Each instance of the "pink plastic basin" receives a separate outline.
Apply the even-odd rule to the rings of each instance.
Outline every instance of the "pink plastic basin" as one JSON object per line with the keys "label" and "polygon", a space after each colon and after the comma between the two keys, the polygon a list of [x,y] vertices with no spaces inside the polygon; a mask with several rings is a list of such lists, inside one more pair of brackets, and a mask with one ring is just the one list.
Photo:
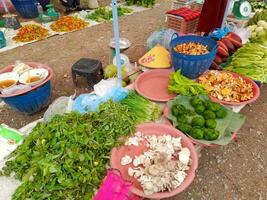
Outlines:
{"label": "pink plastic basin", "polygon": [[[10,97],[19,95],[24,94],[33,90],[43,85],[49,81],[53,76],[54,75],[53,71],[48,65],[35,62],[25,62],[25,64],[26,64],[33,68],[44,68],[48,70],[49,74],[46,79],[42,82],[34,86],[29,89],[26,89],[18,91],[8,95],[4,95],[0,93],[0,98],[3,97]],[[8,66],[7,66],[2,69],[0,69],[0,74],[13,71],[14,65],[10,65]]]}
{"label": "pink plastic basin", "polygon": [[111,168],[118,169],[121,173],[121,174],[124,179],[133,183],[132,187],[130,189],[131,193],[141,197],[153,199],[159,199],[171,197],[176,195],[186,189],[192,182],[195,176],[195,172],[198,166],[198,156],[193,144],[188,137],[178,130],[170,126],[162,124],[152,123],[146,123],[138,126],[136,131],[140,131],[145,135],[161,135],[168,134],[174,137],[182,137],[182,146],[189,148],[191,155],[192,163],[189,170],[188,169],[186,178],[182,184],[177,188],[169,192],[154,193],[154,194],[147,196],[144,193],[139,182],[135,178],[128,176],[128,167],[135,167],[131,164],[124,166],[121,165],[121,158],[127,155],[131,156],[132,158],[136,155],[139,155],[148,148],[144,144],[137,147],[132,145],[130,146],[123,146],[119,148],[113,148],[111,154],[110,162]]}
{"label": "pink plastic basin", "polygon": [[134,83],[135,89],[139,94],[153,101],[162,102],[166,102],[172,99],[177,95],[175,94],[171,94],[168,92],[169,76],[172,71],[173,70],[165,69],[154,69],[145,72],[139,75]]}

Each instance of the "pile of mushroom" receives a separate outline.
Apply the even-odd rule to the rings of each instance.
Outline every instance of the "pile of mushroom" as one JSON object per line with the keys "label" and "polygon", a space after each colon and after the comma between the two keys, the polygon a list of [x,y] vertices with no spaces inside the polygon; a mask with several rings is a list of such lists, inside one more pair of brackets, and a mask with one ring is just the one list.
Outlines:
{"label": "pile of mushroom", "polygon": [[173,137],[169,135],[165,135],[157,136],[156,135],[144,136],[138,131],[134,136],[129,138],[124,144],[130,146],[130,145],[139,146],[143,141],[148,149],[138,156],[133,157],[132,159],[129,155],[125,155],[121,160],[121,165],[126,165],[133,164],[134,168],[130,167],[129,166],[128,171],[129,176],[136,178],[141,185],[144,191],[145,195],[150,195],[154,193],[168,191],[172,190],[178,187],[183,182],[186,177],[187,173],[186,172],[189,168],[191,160],[190,159],[190,152],[188,148],[183,148],[181,144],[181,137]]}

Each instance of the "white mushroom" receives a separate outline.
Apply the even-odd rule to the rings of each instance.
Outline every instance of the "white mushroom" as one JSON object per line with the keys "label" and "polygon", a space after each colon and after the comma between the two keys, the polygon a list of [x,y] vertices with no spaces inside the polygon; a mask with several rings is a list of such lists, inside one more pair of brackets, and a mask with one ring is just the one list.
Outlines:
{"label": "white mushroom", "polygon": [[135,173],[135,169],[134,171],[130,166],[128,169],[128,175],[132,177]]}
{"label": "white mushroom", "polygon": [[123,166],[131,163],[132,162],[132,158],[128,155],[125,155],[125,156],[121,158],[121,165],[123,165]]}
{"label": "white mushroom", "polygon": [[179,151],[179,159],[182,163],[187,165],[189,163],[190,157],[190,150],[187,148],[182,148],[180,153]]}
{"label": "white mushroom", "polygon": [[175,171],[177,164],[178,163],[173,160],[172,160],[168,162],[167,165],[167,169],[172,172]]}
{"label": "white mushroom", "polygon": [[132,137],[128,138],[128,139],[125,143],[125,145],[130,146],[130,145],[139,146],[139,141],[137,137]]}
{"label": "white mushroom", "polygon": [[173,180],[171,183],[173,188],[177,188],[180,184],[180,182],[176,180]]}
{"label": "white mushroom", "polygon": [[146,190],[152,190],[153,188],[153,183],[151,182],[145,182],[143,185]]}
{"label": "white mushroom", "polygon": [[175,174],[174,178],[181,183],[183,182],[186,176],[186,173],[183,171],[178,171],[176,175]]}
{"label": "white mushroom", "polygon": [[161,192],[174,189],[178,187],[185,179],[187,174],[186,174],[185,170],[188,170],[191,162],[190,159],[190,152],[188,148],[182,148],[181,141],[181,137],[174,138],[170,135],[166,135],[158,136],[154,135],[146,136],[142,136],[142,133],[137,132],[135,135],[137,141],[146,140],[146,143],[144,143],[149,149],[140,155],[135,157],[132,162],[136,168],[129,168],[128,171],[129,175],[135,177],[142,187],[146,195],[150,195],[154,193]]}
{"label": "white mushroom", "polygon": [[157,165],[151,165],[148,169],[149,174],[154,175],[154,176],[158,174],[159,173],[160,173],[159,169]]}

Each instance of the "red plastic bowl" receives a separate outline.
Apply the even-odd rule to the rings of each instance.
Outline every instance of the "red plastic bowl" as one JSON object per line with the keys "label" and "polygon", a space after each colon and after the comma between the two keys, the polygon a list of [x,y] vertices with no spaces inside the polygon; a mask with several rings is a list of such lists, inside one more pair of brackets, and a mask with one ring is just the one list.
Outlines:
{"label": "red plastic bowl", "polygon": [[[204,147],[217,147],[221,145],[215,144],[211,144],[209,145],[201,143],[197,141],[192,138],[188,137],[187,135],[183,133],[194,145],[200,145]],[[175,128],[171,122],[167,117],[168,113],[168,107],[165,107],[163,111],[163,116],[165,119],[165,124],[174,128]],[[231,140],[232,140],[236,139],[237,135],[237,133],[232,133],[232,135]]]}
{"label": "red plastic bowl", "polygon": [[[33,90],[43,85],[48,82],[52,78],[54,74],[53,71],[48,65],[35,62],[25,62],[25,64],[26,64],[33,68],[44,68],[48,70],[49,72],[49,74],[47,78],[42,82],[34,86],[29,89],[26,89],[18,91],[9,95],[4,95],[0,93],[0,98],[10,97],[19,95],[24,94]],[[0,69],[0,74],[13,71],[14,65],[10,65],[6,67],[5,67],[2,69]]]}
{"label": "red plastic bowl", "polygon": [[139,75],[134,83],[135,89],[139,94],[153,101],[162,102],[166,102],[172,99],[177,95],[168,93],[169,76],[172,71],[173,70],[167,69],[154,69],[145,72]]}
{"label": "red plastic bowl", "polygon": [[[255,101],[259,98],[260,94],[260,90],[258,86],[254,81],[249,78],[236,73],[230,72],[226,72],[231,74],[235,77],[240,77],[245,80],[246,83],[252,84],[253,88],[253,96],[250,100],[239,102],[233,102],[221,100],[213,96],[209,95],[210,99],[215,102],[226,105],[234,106],[238,106],[245,105],[251,103]],[[207,72],[202,75],[203,76],[205,76]],[[199,79],[196,81],[199,82]]]}
{"label": "red plastic bowl", "polygon": [[140,155],[143,151],[147,149],[144,144],[137,147],[132,145],[130,146],[123,146],[119,148],[113,148],[111,154],[110,162],[111,168],[117,169],[120,171],[123,178],[133,183],[132,187],[130,189],[131,193],[141,197],[153,199],[159,199],[171,197],[176,195],[186,189],[190,185],[193,180],[195,176],[195,172],[198,166],[198,158],[197,153],[192,143],[189,138],[185,136],[182,132],[170,126],[162,124],[152,123],[145,123],[137,127],[136,131],[140,131],[146,135],[158,135],[169,134],[174,137],[182,137],[182,146],[189,148],[191,155],[192,163],[189,170],[188,169],[186,178],[182,184],[177,188],[169,192],[165,192],[157,193],[147,196],[144,193],[142,188],[138,181],[134,178],[128,175],[128,167],[135,167],[131,164],[124,166],[121,165],[121,158],[129,154],[132,158],[136,155]]}

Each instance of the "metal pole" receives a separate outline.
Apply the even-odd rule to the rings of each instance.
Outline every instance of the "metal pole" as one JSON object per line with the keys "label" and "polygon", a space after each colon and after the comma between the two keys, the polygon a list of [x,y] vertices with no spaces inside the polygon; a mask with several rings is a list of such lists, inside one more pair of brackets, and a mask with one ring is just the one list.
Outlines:
{"label": "metal pole", "polygon": [[119,32],[118,15],[117,4],[117,0],[112,0],[112,6],[113,24],[114,31],[115,49],[116,55],[117,73],[118,83],[118,87],[121,87],[122,85],[121,68],[120,48],[119,43]]}
{"label": "metal pole", "polygon": [[1,0],[1,2],[3,5],[4,9],[7,15],[9,12],[9,11],[6,4],[4,0]]}
{"label": "metal pole", "polygon": [[221,28],[224,28],[226,25],[227,16],[229,12],[229,9],[231,5],[231,1],[233,0],[228,0],[227,3],[225,10],[225,11],[222,23]]}

